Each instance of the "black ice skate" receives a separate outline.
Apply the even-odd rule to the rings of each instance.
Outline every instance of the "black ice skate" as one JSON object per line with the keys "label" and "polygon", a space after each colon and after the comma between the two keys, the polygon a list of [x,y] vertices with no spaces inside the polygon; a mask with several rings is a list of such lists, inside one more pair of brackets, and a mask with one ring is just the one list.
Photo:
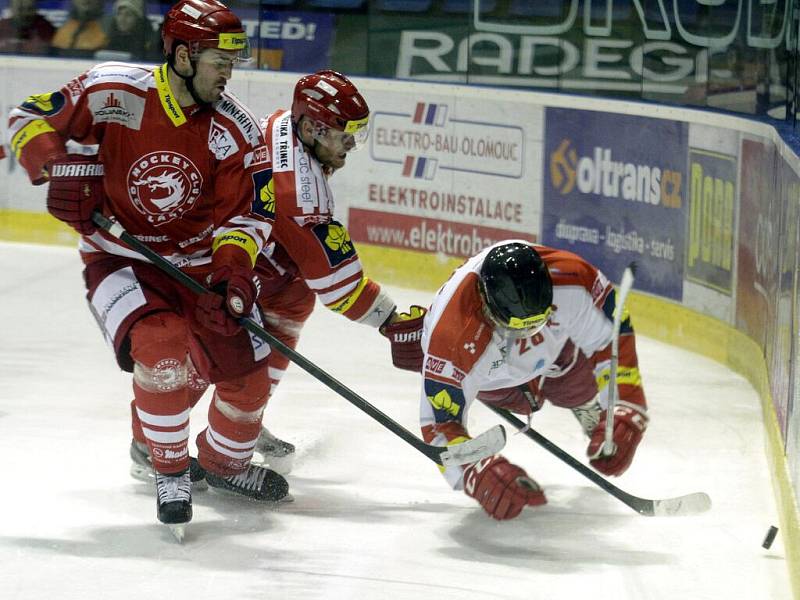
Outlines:
{"label": "black ice skate", "polygon": [[208,485],[214,488],[263,502],[290,502],[294,500],[289,493],[289,485],[282,476],[274,471],[260,466],[251,464],[248,469],[238,475],[227,477],[222,477],[206,471],[206,480]]}
{"label": "black ice skate", "polygon": [[171,532],[178,541],[182,543],[185,532],[185,526],[192,518],[191,483],[189,469],[176,474],[167,474],[155,473],[155,479],[157,498],[157,516],[159,521],[169,526]]}
{"label": "black ice skate", "polygon": [[267,467],[280,474],[285,475],[291,472],[293,465],[295,453],[295,445],[280,439],[271,434],[266,428],[262,426],[255,448],[257,455],[253,457],[253,462],[262,466]]}
{"label": "black ice skate", "polygon": [[[132,462],[130,469],[130,475],[136,479],[148,483],[154,480],[155,474],[152,464],[147,445],[132,439],[129,452]],[[190,465],[189,469],[191,482],[195,491],[201,491],[207,489],[207,485],[205,481],[205,472],[194,457],[190,457]]]}

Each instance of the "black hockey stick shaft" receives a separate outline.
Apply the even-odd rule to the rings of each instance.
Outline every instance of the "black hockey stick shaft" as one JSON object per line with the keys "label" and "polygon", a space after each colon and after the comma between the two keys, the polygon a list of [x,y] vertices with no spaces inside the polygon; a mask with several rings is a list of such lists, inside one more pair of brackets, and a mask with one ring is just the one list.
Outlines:
{"label": "black hockey stick shaft", "polygon": [[594,483],[608,493],[639,513],[648,516],[661,515],[666,516],[702,512],[707,509],[702,506],[707,498],[704,494],[693,494],[684,498],[697,501],[697,497],[705,496],[699,500],[701,506],[692,508],[692,513],[688,512],[689,502],[681,502],[682,498],[663,501],[641,498],[628,493],[613,484],[576,459],[546,438],[531,428],[526,429],[526,424],[507,410],[486,404],[488,408],[516,427],[521,432]]}
{"label": "black hockey stick shaft", "polygon": [[[377,421],[437,464],[443,464],[442,456],[449,448],[427,444],[363,398],[297,352],[272,335],[251,319],[242,317],[239,322],[246,329],[269,344],[271,348],[281,353],[308,373]],[[157,267],[171,277],[184,285],[196,294],[204,294],[209,290],[127,232],[119,225],[98,212],[94,212],[92,216],[94,223],[144,256]]]}

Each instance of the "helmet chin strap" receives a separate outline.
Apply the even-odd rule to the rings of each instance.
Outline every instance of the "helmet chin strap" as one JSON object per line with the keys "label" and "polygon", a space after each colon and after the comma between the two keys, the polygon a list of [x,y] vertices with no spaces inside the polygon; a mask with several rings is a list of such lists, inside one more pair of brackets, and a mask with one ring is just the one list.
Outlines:
{"label": "helmet chin strap", "polygon": [[[185,82],[188,91],[193,99],[198,105],[202,106],[210,104],[210,103],[199,98],[196,92],[193,82],[194,78],[196,75],[196,61],[191,57],[189,61],[192,69],[191,75],[187,76],[182,75],[177,69],[175,65],[175,52],[173,51],[168,57],[168,63],[174,73]],[[186,46],[190,53],[190,58],[191,56],[191,52],[190,47]]]}

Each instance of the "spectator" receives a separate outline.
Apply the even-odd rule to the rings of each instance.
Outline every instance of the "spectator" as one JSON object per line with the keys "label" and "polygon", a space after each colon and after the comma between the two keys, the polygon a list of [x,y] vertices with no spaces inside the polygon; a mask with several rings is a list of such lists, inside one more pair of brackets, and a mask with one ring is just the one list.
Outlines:
{"label": "spectator", "polygon": [[43,16],[36,12],[36,0],[10,0],[11,17],[0,20],[0,52],[5,53],[32,54],[48,54],[51,40],[55,32],[53,25]]}
{"label": "spectator", "polygon": [[108,38],[103,28],[101,19],[104,11],[103,0],[72,0],[72,4],[68,18],[62,26],[56,31],[52,41],[53,53],[60,56],[81,57],[91,57],[95,51],[105,48],[108,43]]}
{"label": "spectator", "polygon": [[144,0],[115,0],[113,15],[106,17],[105,22],[105,30],[109,40],[105,50],[127,53],[126,59],[137,59],[151,61],[158,61],[161,55],[161,43],[158,35],[145,13],[145,7]]}

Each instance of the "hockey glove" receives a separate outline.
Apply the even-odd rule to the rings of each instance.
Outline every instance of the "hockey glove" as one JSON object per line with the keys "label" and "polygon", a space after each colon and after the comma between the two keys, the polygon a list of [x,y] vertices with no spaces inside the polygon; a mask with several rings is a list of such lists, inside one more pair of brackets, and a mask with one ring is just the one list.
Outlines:
{"label": "hockey glove", "polygon": [[615,452],[609,456],[603,456],[606,416],[606,411],[602,411],[599,422],[592,433],[591,438],[587,451],[592,466],[603,474],[611,476],[618,476],[625,472],[632,462],[636,449],[640,442],[648,423],[648,415],[645,407],[620,400],[614,407],[613,440],[616,447]]}
{"label": "hockey glove", "polygon": [[47,195],[47,208],[51,215],[70,226],[82,235],[90,235],[97,230],[91,218],[92,211],[101,208],[106,196],[103,183],[104,166],[96,160],[89,157],[70,155],[54,161],[49,166],[49,185]]}
{"label": "hockey glove", "polygon": [[396,368],[421,373],[424,354],[421,345],[422,334],[424,318],[427,310],[421,306],[412,305],[407,313],[394,313],[389,323],[381,326],[379,330],[382,335],[389,339],[391,346],[392,363]]}
{"label": "hockey glove", "polygon": [[481,391],[477,393],[477,398],[488,405],[498,407],[519,414],[529,415],[540,409],[544,400],[537,395],[532,381],[522,385],[494,390]]}
{"label": "hockey glove", "polygon": [[535,481],[529,477],[523,469],[510,463],[502,456],[496,455],[484,459],[465,468],[463,477],[465,493],[478,501],[487,513],[493,518],[499,520],[512,519],[519,515],[525,506],[538,506],[546,503],[545,495]]}
{"label": "hockey glove", "polygon": [[239,319],[250,314],[260,290],[260,283],[251,266],[250,259],[244,251],[234,246],[221,246],[214,254],[212,264],[215,268],[206,280],[209,291],[198,298],[195,310],[195,318],[202,326],[226,336],[236,335],[241,328]]}

